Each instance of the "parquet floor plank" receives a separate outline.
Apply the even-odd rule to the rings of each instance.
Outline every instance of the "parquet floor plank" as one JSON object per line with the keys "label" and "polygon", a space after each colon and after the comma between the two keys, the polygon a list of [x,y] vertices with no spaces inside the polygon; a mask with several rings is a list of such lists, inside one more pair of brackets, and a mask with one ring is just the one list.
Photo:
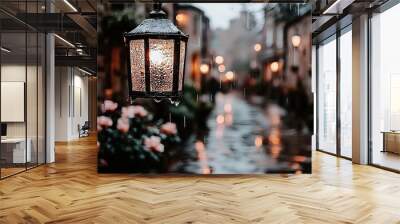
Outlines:
{"label": "parquet floor plank", "polygon": [[296,176],[272,175],[201,176],[151,176],[120,174],[97,174],[96,161],[97,155],[96,140],[93,136],[73,142],[57,144],[56,153],[57,163],[42,166],[0,181],[0,223],[119,223],[145,223],[175,224],[184,223],[219,223],[223,224],[250,223],[369,223],[377,224],[400,223],[400,175],[368,166],[355,165],[348,161],[318,152],[313,152],[313,174]]}

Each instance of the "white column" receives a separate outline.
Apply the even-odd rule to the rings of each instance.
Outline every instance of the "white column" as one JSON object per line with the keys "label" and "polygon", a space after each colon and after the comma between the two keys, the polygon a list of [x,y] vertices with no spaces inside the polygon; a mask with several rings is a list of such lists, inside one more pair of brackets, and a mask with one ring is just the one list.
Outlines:
{"label": "white column", "polygon": [[54,143],[55,125],[55,66],[55,55],[54,50],[55,46],[54,41],[54,34],[47,34],[46,39],[46,57],[47,62],[46,73],[46,115],[47,115],[46,120],[46,141],[47,145],[46,152],[46,163],[51,163],[55,161],[55,147]]}
{"label": "white column", "polygon": [[361,164],[368,164],[368,15],[361,15],[361,16],[353,19],[352,30],[352,70],[353,68],[352,91],[353,96],[352,105],[352,159],[354,163]]}
{"label": "white column", "polygon": [[316,69],[316,46],[314,45],[312,45],[312,77],[311,82],[312,80],[311,88],[313,96],[313,111],[314,115],[313,117],[314,121],[313,123],[313,127],[312,144],[312,150],[316,150],[316,131],[317,125],[316,120],[317,122],[316,115],[317,112],[316,107],[317,94],[316,83],[316,76],[317,78]]}
{"label": "white column", "polygon": [[[46,163],[50,163],[55,162],[55,147],[54,143],[55,127],[55,45],[54,34],[50,33],[46,35],[46,95]],[[51,1],[46,1],[47,12],[54,12],[54,7]]]}

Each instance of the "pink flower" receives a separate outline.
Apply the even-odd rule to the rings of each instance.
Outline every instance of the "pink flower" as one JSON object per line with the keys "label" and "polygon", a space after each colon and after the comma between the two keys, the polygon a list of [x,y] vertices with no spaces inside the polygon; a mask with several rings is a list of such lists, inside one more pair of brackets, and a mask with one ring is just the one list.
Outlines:
{"label": "pink flower", "polygon": [[144,140],[145,149],[151,151],[164,152],[164,146],[161,142],[161,138],[157,136],[152,136],[149,138],[146,137]]}
{"label": "pink flower", "polygon": [[142,106],[137,106],[136,111],[136,115],[138,115],[140,117],[144,117],[148,115],[147,109],[146,111]]}
{"label": "pink flower", "polygon": [[135,116],[135,111],[134,106],[129,106],[127,107],[122,107],[122,111],[120,112],[122,112],[121,116],[125,118],[134,118]]}
{"label": "pink flower", "polygon": [[140,117],[144,117],[148,115],[147,109],[146,111],[142,106],[129,106],[127,107],[123,107],[122,110],[122,117],[129,118],[133,118],[137,116]]}
{"label": "pink flower", "polygon": [[99,132],[100,130],[101,132],[102,128],[107,127],[105,128],[112,126],[113,124],[113,122],[109,117],[105,116],[101,116],[97,117],[97,128]]}
{"label": "pink flower", "polygon": [[160,129],[161,132],[167,135],[173,135],[177,134],[177,131],[176,124],[171,122],[166,122],[168,123],[163,124]]}
{"label": "pink flower", "polygon": [[129,119],[122,117],[123,118],[119,118],[117,122],[117,129],[123,133],[127,133],[128,132],[130,127],[129,120]]}
{"label": "pink flower", "polygon": [[118,106],[118,103],[116,103],[110,100],[105,100],[103,104],[101,106],[101,110],[103,113],[106,112],[112,112],[116,110]]}

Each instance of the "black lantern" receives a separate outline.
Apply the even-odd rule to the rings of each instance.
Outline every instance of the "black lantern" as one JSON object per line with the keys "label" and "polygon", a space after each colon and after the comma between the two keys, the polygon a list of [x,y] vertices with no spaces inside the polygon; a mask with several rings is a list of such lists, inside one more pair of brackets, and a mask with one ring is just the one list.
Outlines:
{"label": "black lantern", "polygon": [[133,30],[123,35],[128,56],[128,81],[131,100],[138,98],[149,98],[160,99],[167,98],[175,100],[181,97],[183,92],[185,64],[185,60],[188,37],[171,22],[161,8],[161,3],[155,3],[153,11],[150,14],[150,18],[145,20]]}

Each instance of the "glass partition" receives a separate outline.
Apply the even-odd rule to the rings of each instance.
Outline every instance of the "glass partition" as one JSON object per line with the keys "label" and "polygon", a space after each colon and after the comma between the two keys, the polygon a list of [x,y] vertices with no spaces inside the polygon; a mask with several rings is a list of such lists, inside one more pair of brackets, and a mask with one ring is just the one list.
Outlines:
{"label": "glass partition", "polygon": [[400,37],[400,30],[395,28],[400,20],[400,5],[397,5],[379,14],[374,15],[371,20],[372,37],[371,50],[371,64],[372,68],[371,75],[371,83],[370,114],[371,126],[370,135],[372,143],[371,154],[372,163],[381,166],[396,170],[400,170],[400,101],[398,96],[400,95],[400,64],[398,58],[398,54],[400,51],[400,45],[398,44]]}
{"label": "glass partition", "polygon": [[331,153],[336,153],[336,135],[337,131],[336,118],[336,98],[337,94],[336,85],[336,79],[337,75],[336,70],[336,38],[334,35],[325,42],[320,44],[318,48],[318,81],[318,138],[318,149],[324,151]]}
{"label": "glass partition", "polygon": [[348,158],[352,158],[352,37],[351,26],[344,30],[342,35],[340,37],[340,97],[340,151],[341,155]]}
{"label": "glass partition", "polygon": [[46,95],[45,72],[46,58],[45,45],[46,43],[45,34],[41,33],[38,33],[38,56],[37,73],[38,71],[37,78],[37,136],[37,162],[39,165],[45,163],[46,154],[45,147],[46,149],[45,138],[45,123],[46,125],[45,116],[45,103]]}
{"label": "glass partition", "polygon": [[2,128],[1,145],[1,159],[2,163],[1,170],[2,178],[22,171],[26,169],[26,163],[31,161],[31,153],[30,142],[27,143],[27,132],[25,102],[26,104],[26,90],[27,64],[26,66],[27,56],[27,36],[25,32],[2,32],[1,37],[2,54],[1,61],[1,104],[0,108],[1,112],[1,124]]}
{"label": "glass partition", "polygon": [[27,124],[27,143],[28,141],[27,149],[30,153],[30,159],[27,164],[27,168],[33,167],[37,165],[37,150],[38,146],[37,135],[38,129],[37,131],[38,113],[37,109],[38,87],[37,89],[38,79],[38,50],[37,46],[38,38],[37,32],[29,31],[27,34],[27,50],[28,54],[27,69],[26,102]]}
{"label": "glass partition", "polygon": [[45,71],[44,67],[45,63],[45,35],[35,28],[23,22],[16,17],[21,18],[27,13],[40,13],[43,7],[44,1],[12,1],[8,2],[2,2],[0,6],[6,10],[14,10],[13,13],[8,13],[0,12],[0,45],[1,49],[0,66],[1,95],[0,102],[1,139],[0,150],[0,178],[4,178],[11,175],[21,172],[45,162]]}

